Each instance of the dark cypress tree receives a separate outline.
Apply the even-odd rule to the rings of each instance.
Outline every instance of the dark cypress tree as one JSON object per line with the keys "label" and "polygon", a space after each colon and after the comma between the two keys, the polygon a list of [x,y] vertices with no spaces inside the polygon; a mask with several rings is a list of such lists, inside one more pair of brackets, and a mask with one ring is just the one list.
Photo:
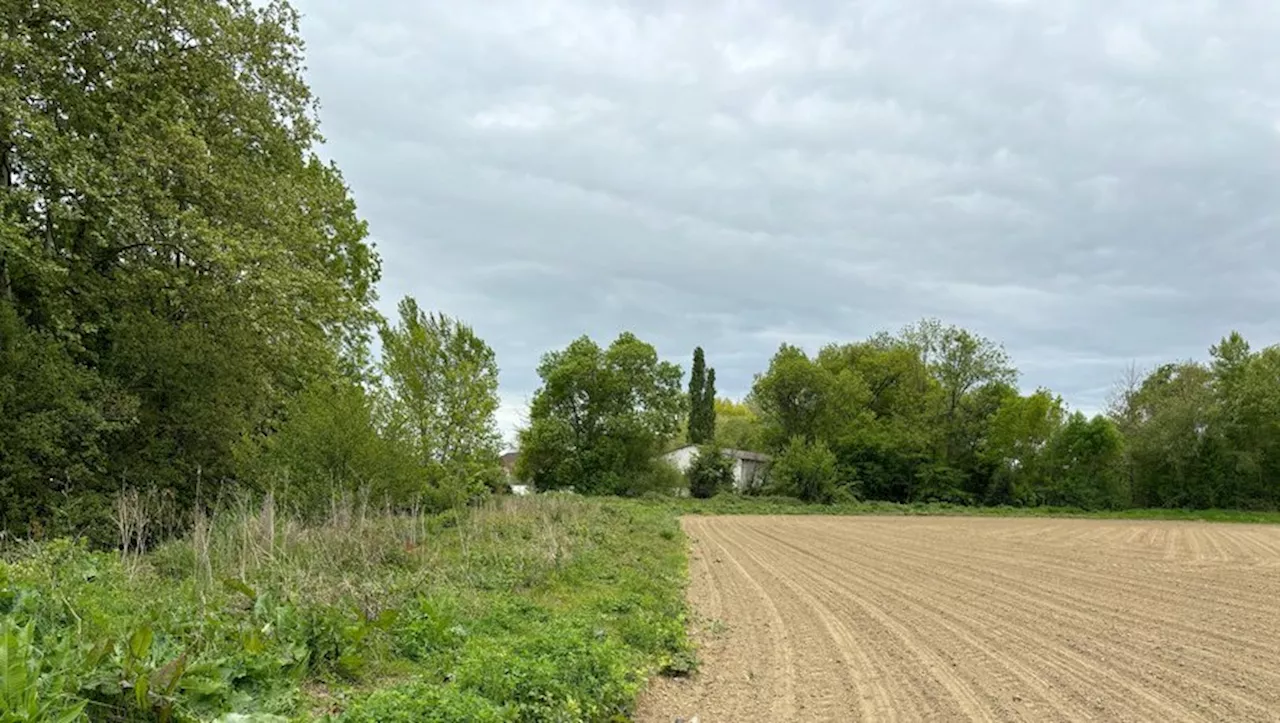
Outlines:
{"label": "dark cypress tree", "polygon": [[704,426],[702,422],[706,380],[706,372],[704,352],[700,346],[694,349],[688,396],[688,413],[687,436],[688,441],[693,444],[700,444],[705,440],[701,435]]}
{"label": "dark cypress tree", "polygon": [[708,369],[702,402],[702,410],[701,431],[703,443],[711,442],[715,437],[716,416],[715,409],[716,390],[715,385],[715,368]]}

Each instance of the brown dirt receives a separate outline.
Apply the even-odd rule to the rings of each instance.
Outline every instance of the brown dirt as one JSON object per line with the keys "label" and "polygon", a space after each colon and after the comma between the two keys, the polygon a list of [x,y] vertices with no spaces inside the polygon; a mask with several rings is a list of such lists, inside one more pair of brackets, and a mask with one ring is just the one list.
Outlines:
{"label": "brown dirt", "polygon": [[1006,518],[688,517],[682,523],[693,544],[690,589],[701,668],[691,680],[656,679],[641,699],[637,721],[669,723],[678,717],[699,722],[900,720],[1061,721],[1280,721],[1280,527],[1198,523]]}

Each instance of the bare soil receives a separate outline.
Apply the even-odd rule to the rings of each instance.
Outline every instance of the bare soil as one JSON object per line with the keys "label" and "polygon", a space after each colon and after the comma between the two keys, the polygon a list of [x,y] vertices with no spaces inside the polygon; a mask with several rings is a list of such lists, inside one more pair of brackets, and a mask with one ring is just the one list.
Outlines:
{"label": "bare soil", "polygon": [[690,597],[702,668],[691,680],[656,679],[641,699],[637,720],[668,723],[678,718],[708,723],[759,721],[1280,721],[1280,526],[1090,520],[988,518],[745,517],[685,517],[683,525],[692,542]]}

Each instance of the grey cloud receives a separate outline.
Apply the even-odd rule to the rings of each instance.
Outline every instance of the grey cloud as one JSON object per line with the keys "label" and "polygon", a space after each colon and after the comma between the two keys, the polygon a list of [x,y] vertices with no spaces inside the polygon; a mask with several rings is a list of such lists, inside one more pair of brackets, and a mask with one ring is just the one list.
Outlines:
{"label": "grey cloud", "polygon": [[1233,326],[1261,345],[1276,341],[1277,215],[1280,204],[1280,57],[1271,50],[1280,30],[1280,11],[1258,0],[1233,4],[1079,0],[827,0],[678,3],[671,0],[450,3],[302,1],[303,29],[330,153],[343,168],[385,258],[384,309],[404,294],[468,320],[496,346],[502,365],[507,424],[535,386],[537,357],[584,332],[604,340],[632,329],[681,363],[695,344],[705,345],[724,391],[741,395],[781,340],[813,347],[936,315],[1005,342],[1023,370],[1023,386],[1049,385],[1078,407],[1094,410],[1127,364],[1198,355]]}

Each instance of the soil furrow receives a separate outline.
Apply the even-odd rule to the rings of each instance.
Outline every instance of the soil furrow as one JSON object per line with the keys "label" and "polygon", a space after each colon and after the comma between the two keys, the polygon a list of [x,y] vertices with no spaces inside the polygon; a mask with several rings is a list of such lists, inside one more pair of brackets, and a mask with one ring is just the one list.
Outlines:
{"label": "soil furrow", "polygon": [[656,680],[642,699],[636,720],[656,722],[698,716],[700,722],[768,720],[1220,720],[1257,721],[1280,719],[1280,527],[1132,521],[936,518],[725,517],[684,519],[693,548],[689,591],[702,666],[692,680]]}

